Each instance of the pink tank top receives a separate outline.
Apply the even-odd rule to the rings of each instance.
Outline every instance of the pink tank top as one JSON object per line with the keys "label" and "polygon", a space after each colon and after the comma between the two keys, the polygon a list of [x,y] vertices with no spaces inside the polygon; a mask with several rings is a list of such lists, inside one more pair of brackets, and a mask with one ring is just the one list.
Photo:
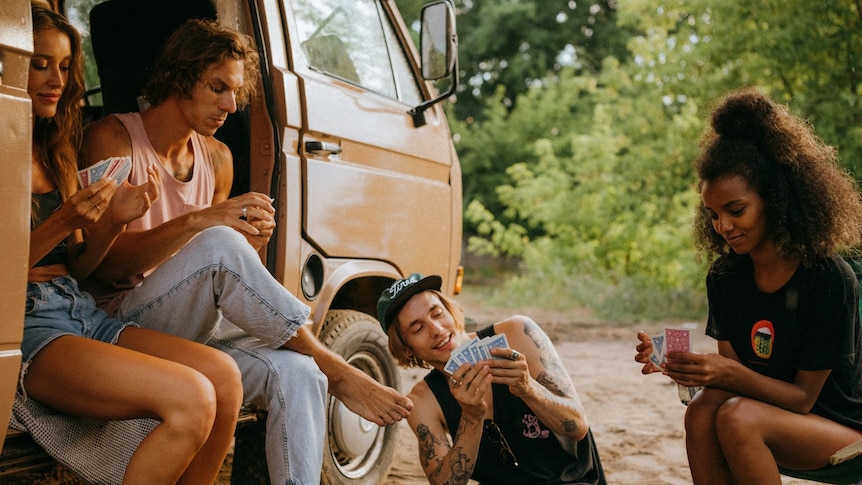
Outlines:
{"label": "pink tank top", "polygon": [[[169,170],[165,168],[150,142],[144,128],[140,113],[114,114],[130,134],[132,145],[132,165],[128,181],[135,186],[147,182],[147,168],[153,165],[161,176],[161,186],[159,196],[145,215],[127,225],[127,231],[141,231],[150,229],[184,214],[211,206],[215,187],[215,177],[213,164],[203,136],[194,132],[190,140],[194,157],[194,165],[191,180],[186,182],[178,181]],[[126,291],[133,288],[143,280],[148,272],[108,286],[94,282],[88,282],[85,289],[93,295],[98,306],[111,315],[116,311]]]}
{"label": "pink tank top", "polygon": [[153,165],[161,175],[162,185],[158,199],[144,216],[128,224],[128,230],[138,231],[150,229],[182,215],[211,206],[214,192],[215,180],[213,164],[203,136],[194,132],[191,139],[192,149],[195,156],[192,178],[187,182],[177,181],[171,172],[166,169],[152,146],[146,133],[139,113],[115,114],[128,131],[132,141],[132,166],[129,178],[130,184],[137,185],[147,182],[147,169]]}

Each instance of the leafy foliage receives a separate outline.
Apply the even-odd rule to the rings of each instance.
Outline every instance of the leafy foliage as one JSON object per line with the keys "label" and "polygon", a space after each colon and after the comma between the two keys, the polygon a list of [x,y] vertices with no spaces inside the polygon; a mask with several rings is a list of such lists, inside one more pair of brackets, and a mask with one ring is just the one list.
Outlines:
{"label": "leafy foliage", "polygon": [[569,0],[503,0],[491,1],[457,0],[461,62],[461,68],[465,76],[464,90],[454,108],[457,118],[482,117],[479,105],[489,98],[498,98],[501,94],[498,87],[504,87],[502,101],[511,107],[518,96],[547,76],[568,68],[595,73],[606,56],[621,57],[626,55],[625,45],[628,35],[621,31],[614,19],[615,0],[596,0],[589,2]]}
{"label": "leafy foliage", "polygon": [[[712,101],[737,86],[756,85],[809,121],[824,139],[838,147],[848,168],[862,175],[862,138],[860,134],[860,24],[859,2],[780,0],[742,3],[701,0],[674,0],[660,4],[647,0],[631,0],[619,3],[599,3],[609,13],[595,27],[594,39],[615,39],[626,35],[623,53],[612,42],[595,51],[597,62],[576,66],[553,66],[547,61],[579,40],[551,28],[537,43],[535,29],[549,25],[537,22],[534,2],[482,3],[484,16],[467,7],[459,17],[462,59],[481,59],[461,64],[486,81],[476,93],[479,109],[463,108],[463,95],[449,112],[464,173],[465,218],[471,251],[521,258],[523,270],[508,282],[514,294],[534,287],[568,288],[573,299],[604,312],[623,307],[626,315],[648,314],[648,304],[630,296],[634,292],[656,299],[655,290],[664,288],[662,304],[672,299],[687,301],[680,315],[697,315],[704,311],[693,296],[702,293],[705,268],[696,262],[689,230],[698,195],[691,189],[695,179],[690,166]],[[538,74],[518,62],[529,57]]]}

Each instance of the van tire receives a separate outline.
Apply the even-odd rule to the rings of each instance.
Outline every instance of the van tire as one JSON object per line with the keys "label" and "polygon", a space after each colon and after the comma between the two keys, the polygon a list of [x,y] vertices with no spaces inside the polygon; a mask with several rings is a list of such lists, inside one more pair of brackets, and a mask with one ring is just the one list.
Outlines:
{"label": "van tire", "polygon": [[[332,485],[377,485],[384,482],[392,463],[396,442],[396,426],[380,427],[361,418],[347,409],[341,402],[330,395],[327,404],[327,438],[323,463],[323,475]],[[398,368],[388,349],[388,338],[375,318],[356,310],[330,310],[327,315],[319,338],[328,348],[342,356],[347,362],[386,385],[400,391],[400,380]]]}

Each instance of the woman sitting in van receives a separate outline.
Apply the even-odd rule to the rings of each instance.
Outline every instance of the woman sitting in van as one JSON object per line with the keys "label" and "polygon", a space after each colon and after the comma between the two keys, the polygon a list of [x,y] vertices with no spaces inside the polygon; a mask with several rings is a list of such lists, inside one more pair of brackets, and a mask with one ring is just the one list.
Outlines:
{"label": "woman sitting in van", "polygon": [[[112,319],[96,307],[90,295],[79,290],[77,283],[97,266],[123,225],[145,213],[158,193],[159,176],[152,172],[147,183],[136,187],[104,178],[78,190],[77,182],[77,151],[80,138],[79,102],[83,93],[82,60],[79,35],[65,18],[47,9],[33,5],[34,54],[29,67],[28,92],[32,100],[33,120],[32,174],[31,179],[32,205],[29,267],[22,353],[21,388],[16,398],[14,419],[44,448],[88,481],[103,483],[213,483],[231,443],[242,398],[240,375],[234,362],[224,353],[186,340]],[[86,423],[153,418],[143,440],[131,438],[82,453],[70,450],[79,437],[57,434],[57,414],[72,416],[73,429],[89,429]]]}

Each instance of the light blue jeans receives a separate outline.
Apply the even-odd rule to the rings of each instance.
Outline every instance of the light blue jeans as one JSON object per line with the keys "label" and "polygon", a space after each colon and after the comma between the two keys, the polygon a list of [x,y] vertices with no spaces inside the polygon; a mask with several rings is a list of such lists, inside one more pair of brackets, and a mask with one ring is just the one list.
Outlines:
{"label": "light blue jeans", "polygon": [[127,293],[115,315],[119,320],[136,322],[143,327],[167,332],[223,350],[235,359],[242,373],[245,401],[268,411],[265,449],[271,484],[318,484],[320,480],[325,436],[325,407],[327,396],[327,379],[310,357],[281,347],[309,317],[310,309],[284,288],[263,266],[258,255],[241,234],[231,228],[220,226],[202,231],[180,251],[145,278],[142,284]]}

